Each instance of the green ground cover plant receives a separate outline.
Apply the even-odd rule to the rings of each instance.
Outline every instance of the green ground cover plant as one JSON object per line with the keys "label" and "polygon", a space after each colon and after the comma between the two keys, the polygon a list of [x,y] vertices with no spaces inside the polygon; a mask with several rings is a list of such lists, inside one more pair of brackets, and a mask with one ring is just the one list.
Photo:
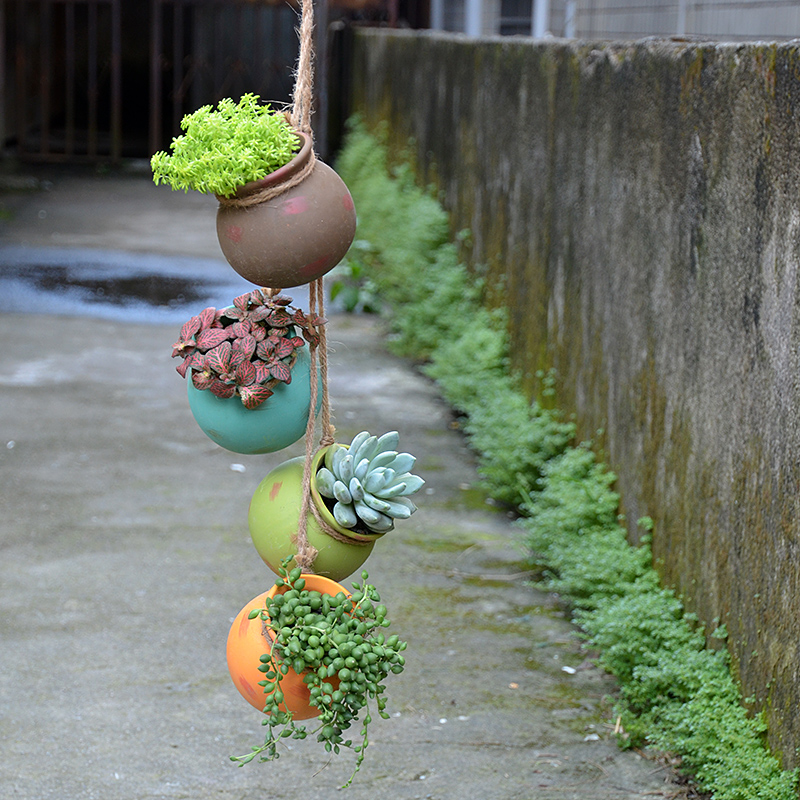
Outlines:
{"label": "green ground cover plant", "polygon": [[[540,488],[526,505],[523,524],[531,553],[530,562],[545,567],[544,584],[568,598],[574,610],[574,621],[584,630],[589,643],[600,651],[599,664],[619,679],[621,690],[617,709],[626,732],[623,747],[650,744],[662,750],[678,753],[700,787],[718,800],[797,800],[798,770],[782,771],[777,759],[764,747],[765,724],[762,715],[749,716],[729,669],[727,649],[707,649],[705,633],[671,590],[661,587],[653,567],[647,535],[639,547],[630,546],[617,513],[619,498],[611,488],[615,476],[598,463],[589,447],[582,444],[545,463]],[[727,633],[720,627],[710,636],[724,639]]]}
{"label": "green ground cover plant", "polygon": [[[424,371],[438,382],[446,399],[463,417],[463,427],[476,451],[485,490],[498,502],[518,509],[529,561],[540,571],[542,585],[563,596],[590,646],[599,652],[599,664],[620,681],[617,711],[623,722],[622,747],[647,745],[681,755],[683,765],[701,789],[717,800],[797,800],[798,770],[785,771],[765,746],[763,717],[748,715],[730,671],[725,648],[708,648],[706,634],[672,591],[661,586],[653,565],[647,532],[638,548],[629,545],[611,472],[597,460],[590,443],[574,443],[575,427],[561,413],[527,399],[509,369],[505,314],[485,307],[482,283],[464,267],[450,238],[446,214],[431,195],[417,186],[409,166],[389,165],[384,129],[372,134],[354,120],[337,166],[359,208],[358,243],[348,256],[369,282],[369,291],[383,299],[390,326],[390,345],[396,352],[420,361]],[[545,391],[552,391],[554,376],[540,375]],[[725,639],[724,627],[709,634],[710,638]],[[639,522],[648,532],[653,523],[645,518]]]}

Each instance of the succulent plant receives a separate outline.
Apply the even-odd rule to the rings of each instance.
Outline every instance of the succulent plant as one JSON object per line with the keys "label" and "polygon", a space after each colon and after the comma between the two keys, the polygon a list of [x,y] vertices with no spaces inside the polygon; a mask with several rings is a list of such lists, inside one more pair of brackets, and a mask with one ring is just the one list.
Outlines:
{"label": "succulent plant", "polygon": [[410,473],[416,459],[410,454],[396,452],[400,436],[395,430],[377,438],[364,431],[355,436],[349,446],[335,445],[326,454],[325,465],[316,472],[315,481],[316,487],[321,496],[334,502],[332,512],[337,523],[347,529],[362,527],[373,533],[384,533],[394,528],[394,519],[407,519],[417,508],[409,498],[424,485],[424,479]]}
{"label": "succulent plant", "polygon": [[[261,656],[259,671],[264,673],[265,717],[263,724],[269,728],[264,744],[251,749],[246,755],[230,758],[241,766],[254,760],[267,761],[277,759],[287,738],[302,739],[313,734],[329,753],[338,754],[342,748],[352,749],[357,755],[354,771],[342,788],[349,785],[360,768],[369,743],[368,728],[372,720],[368,701],[375,699],[379,716],[388,720],[385,680],[389,674],[400,674],[404,670],[406,642],[384,632],[391,624],[376,587],[368,583],[368,572],[361,572],[362,583],[354,583],[352,595],[342,591],[332,596],[308,589],[299,567],[288,572],[289,557],[282,564],[276,584],[278,591],[263,608],[250,611],[249,619],[260,618],[264,627],[270,629],[274,643],[270,653]],[[292,712],[285,708],[281,682],[290,669],[303,676],[303,682],[309,687],[310,705],[321,710],[312,731],[294,721]],[[343,738],[363,708],[365,712],[359,740]]]}
{"label": "succulent plant", "polygon": [[290,161],[299,148],[299,140],[283,113],[259,102],[258,95],[245,93],[237,103],[228,98],[221,100],[215,110],[207,105],[184,117],[180,126],[186,133],[175,138],[170,146],[172,153],[158,152],[150,159],[155,182],[169,184],[175,191],[192,189],[221,196],[232,196],[239,186],[267,175]]}
{"label": "succulent plant", "polygon": [[322,317],[309,315],[290,306],[292,299],[284,295],[271,297],[259,288],[235,298],[233,306],[220,310],[209,307],[182,325],[178,341],[173,345],[172,357],[182,357],[183,361],[176,369],[183,378],[190,369],[194,388],[210,391],[218,397],[228,398],[238,394],[244,406],[250,409],[256,408],[273,394],[272,390],[279,382],[290,383],[297,348],[304,346],[304,340],[315,345],[319,343],[318,327],[326,322]]}

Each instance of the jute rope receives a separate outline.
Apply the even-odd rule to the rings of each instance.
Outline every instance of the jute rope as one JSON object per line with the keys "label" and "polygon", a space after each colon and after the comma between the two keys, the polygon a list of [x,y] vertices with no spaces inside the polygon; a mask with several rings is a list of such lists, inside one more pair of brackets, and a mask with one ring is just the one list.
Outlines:
{"label": "jute rope", "polygon": [[[330,526],[322,517],[311,497],[312,465],[315,456],[314,439],[316,424],[316,410],[321,389],[321,429],[320,448],[332,445],[335,440],[335,429],[331,420],[331,410],[328,386],[328,351],[326,326],[323,322],[317,327],[318,343],[310,343],[310,390],[309,413],[305,436],[305,454],[302,484],[302,500],[297,530],[292,540],[296,548],[295,563],[305,572],[313,572],[313,563],[319,551],[309,542],[307,532],[309,511],[313,514],[319,529],[336,540],[366,546],[370,541],[361,541],[344,536]],[[300,45],[290,121],[296,129],[311,135],[311,118],[313,98],[313,0],[302,0],[299,33]],[[309,283],[309,318],[324,318],[324,290],[323,277]],[[277,196],[281,191],[271,193],[266,190],[245,202],[234,197],[236,205],[247,206]],[[312,162],[289,183],[282,186],[284,190],[301,182],[313,170],[315,159],[312,148]],[[271,297],[279,293],[280,289],[265,289]]]}
{"label": "jute rope", "polygon": [[243,197],[215,195],[221,206],[232,208],[247,208],[262,204],[279,196],[303,182],[311,173],[315,167],[316,157],[312,147],[308,162],[296,173],[289,178],[275,185],[266,186]]}
{"label": "jute rope", "polygon": [[[309,510],[313,514],[321,530],[336,540],[346,542],[355,541],[343,536],[327,524],[317,509],[311,497],[312,465],[315,456],[314,439],[316,410],[319,393],[319,382],[322,390],[321,409],[321,421],[322,433],[319,446],[324,447],[332,445],[335,440],[335,429],[331,421],[331,412],[328,385],[328,355],[326,327],[323,323],[318,329],[319,345],[310,344],[310,391],[309,414],[305,437],[305,455],[302,486],[302,501],[296,534],[293,538],[296,548],[295,562],[305,572],[313,572],[313,564],[318,552],[308,540],[307,531]],[[324,317],[324,292],[323,279],[320,278],[309,284],[309,314],[312,318],[316,316]],[[319,377],[317,366],[319,356]]]}
{"label": "jute rope", "polygon": [[300,41],[299,56],[295,76],[295,83],[293,95],[293,107],[290,120],[297,129],[309,134],[311,133],[311,120],[313,96],[313,39],[314,21],[313,0],[302,0],[301,11],[301,23],[298,33]]}
{"label": "jute rope", "polygon": [[[328,356],[326,327],[323,323],[319,328],[319,345],[311,345],[310,350],[311,363],[309,417],[305,437],[305,455],[302,485],[302,502],[296,534],[293,538],[297,550],[295,561],[304,572],[313,572],[313,564],[318,552],[308,541],[307,530],[309,510],[312,513],[320,530],[337,541],[362,547],[370,544],[371,540],[356,539],[342,534],[330,526],[322,516],[311,496],[312,463],[316,454],[313,444],[315,425],[315,415],[320,383],[322,392],[320,417],[322,430],[320,448],[332,445],[335,440],[335,428],[332,423],[328,386]],[[323,278],[309,284],[309,314],[324,317],[324,295]],[[317,356],[319,356],[319,382],[317,375]]]}
{"label": "jute rope", "polygon": [[[314,50],[313,45],[314,19],[313,0],[302,0],[301,9],[301,20],[298,32],[300,43],[298,60],[295,75],[292,110],[288,118],[294,128],[312,136],[311,119],[313,100],[313,89],[314,69],[313,62]],[[220,205],[227,207],[246,208],[266,202],[279,196],[291,188],[300,184],[314,169],[316,157],[312,146],[309,162],[300,171],[287,180],[275,186],[269,186],[242,198],[234,196],[228,197],[216,195]]]}

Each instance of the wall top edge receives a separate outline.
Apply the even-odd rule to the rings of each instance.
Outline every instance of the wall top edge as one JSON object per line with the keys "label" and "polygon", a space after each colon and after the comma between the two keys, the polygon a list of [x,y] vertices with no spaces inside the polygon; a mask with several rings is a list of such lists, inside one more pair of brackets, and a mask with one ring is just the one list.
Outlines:
{"label": "wall top edge", "polygon": [[654,50],[680,53],[696,49],[710,50],[731,53],[773,48],[777,51],[800,52],[800,39],[782,40],[719,41],[698,36],[670,37],[653,36],[630,40],[572,39],[553,37],[536,38],[528,36],[502,36],[498,35],[475,37],[458,32],[431,30],[422,30],[357,27],[358,35],[369,37],[402,38],[419,38],[466,44],[498,44],[542,48],[565,48],[583,51],[590,49],[614,52],[636,50]]}

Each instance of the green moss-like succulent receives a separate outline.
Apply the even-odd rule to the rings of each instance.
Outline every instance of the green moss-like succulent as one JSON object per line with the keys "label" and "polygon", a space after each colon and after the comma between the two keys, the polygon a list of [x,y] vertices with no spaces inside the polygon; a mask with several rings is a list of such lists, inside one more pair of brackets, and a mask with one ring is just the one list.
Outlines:
{"label": "green moss-like succulent", "polygon": [[394,430],[378,438],[364,431],[356,435],[348,447],[334,447],[327,455],[325,465],[315,475],[316,488],[322,496],[336,502],[331,510],[338,524],[347,529],[362,527],[373,533],[384,533],[394,528],[394,519],[407,519],[417,509],[409,497],[424,485],[424,479],[409,473],[415,462],[414,456],[396,451],[400,436]]}
{"label": "green moss-like succulent", "polygon": [[268,105],[260,105],[258,95],[245,93],[237,103],[227,98],[220,101],[216,110],[207,105],[184,117],[180,125],[185,134],[175,138],[170,146],[171,153],[161,151],[154,154],[151,160],[154,182],[168,184],[172,189],[193,190],[229,197],[242,185],[265,176],[289,162],[300,147],[300,140],[283,113],[274,110]]}

